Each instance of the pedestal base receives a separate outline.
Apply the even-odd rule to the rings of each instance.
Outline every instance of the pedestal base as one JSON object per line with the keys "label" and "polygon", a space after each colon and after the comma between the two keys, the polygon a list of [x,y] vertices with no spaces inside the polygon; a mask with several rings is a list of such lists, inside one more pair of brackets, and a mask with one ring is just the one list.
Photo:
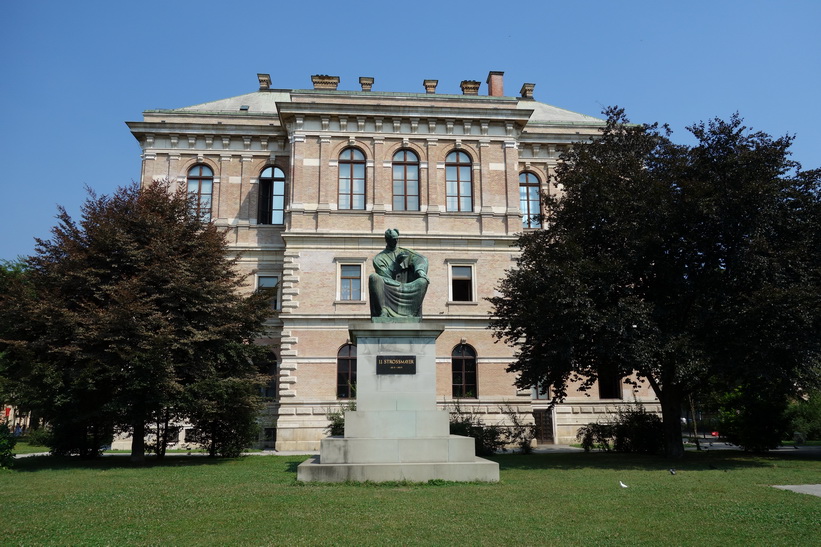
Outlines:
{"label": "pedestal base", "polygon": [[[473,438],[449,435],[449,414],[436,406],[436,364],[435,341],[444,328],[440,324],[408,323],[360,323],[351,325],[351,338],[357,345],[357,410],[345,412],[345,436],[322,439],[320,455],[302,463],[298,468],[297,479],[304,482],[387,481],[427,482],[431,480],[495,482],[499,480],[499,464],[475,456],[475,442]],[[392,360],[413,366],[409,368],[378,370],[377,361],[388,363]]]}
{"label": "pedestal base", "polygon": [[497,463],[477,457],[471,462],[377,463],[362,463],[334,464],[320,463],[320,455],[300,464],[297,472],[299,481],[308,482],[363,482],[367,481],[376,482],[402,481],[425,482],[432,480],[439,480],[463,482],[499,482],[499,467]]}

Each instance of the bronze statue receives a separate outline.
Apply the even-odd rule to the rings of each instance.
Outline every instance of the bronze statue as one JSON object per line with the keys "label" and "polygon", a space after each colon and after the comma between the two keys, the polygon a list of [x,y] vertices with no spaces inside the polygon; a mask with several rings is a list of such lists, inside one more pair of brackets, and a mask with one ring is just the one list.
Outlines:
{"label": "bronze statue", "polygon": [[374,257],[373,262],[375,272],[369,276],[369,290],[371,313],[372,319],[396,318],[421,317],[422,304],[429,282],[427,274],[428,262],[426,258],[410,249],[398,247],[399,231],[395,229],[389,229],[385,231],[386,248]]}

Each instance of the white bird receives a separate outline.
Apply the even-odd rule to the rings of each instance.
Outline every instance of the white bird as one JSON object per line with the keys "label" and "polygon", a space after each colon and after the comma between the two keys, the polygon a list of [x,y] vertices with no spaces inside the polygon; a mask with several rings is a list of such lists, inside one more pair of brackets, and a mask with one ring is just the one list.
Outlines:
{"label": "white bird", "polygon": [[619,481],[620,486],[623,488],[628,488],[628,485],[625,484],[621,481]]}

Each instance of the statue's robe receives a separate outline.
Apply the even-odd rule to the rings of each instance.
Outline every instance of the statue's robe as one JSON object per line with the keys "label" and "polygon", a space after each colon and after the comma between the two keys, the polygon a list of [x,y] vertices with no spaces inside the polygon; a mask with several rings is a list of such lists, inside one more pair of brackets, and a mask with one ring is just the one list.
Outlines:
{"label": "statue's robe", "polygon": [[[373,260],[375,273],[371,274],[369,280],[369,289],[371,313],[371,317],[421,317],[421,307],[429,282],[427,278],[420,275],[420,272],[427,275],[428,267],[428,260],[423,256],[415,253],[409,249],[397,247],[393,250],[384,250],[376,255]],[[402,260],[397,262],[398,257],[403,254],[407,256]]]}

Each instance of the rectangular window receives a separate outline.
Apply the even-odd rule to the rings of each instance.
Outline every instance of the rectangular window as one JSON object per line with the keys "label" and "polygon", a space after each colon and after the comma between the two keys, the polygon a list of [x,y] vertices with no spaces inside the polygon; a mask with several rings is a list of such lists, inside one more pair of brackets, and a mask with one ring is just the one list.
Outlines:
{"label": "rectangular window", "polygon": [[259,275],[257,278],[257,289],[267,289],[271,294],[271,308],[275,310],[278,309],[278,276],[264,275]]}
{"label": "rectangular window", "polygon": [[473,275],[473,265],[451,265],[450,273],[451,275],[451,296],[450,300],[456,302],[474,302]]}
{"label": "rectangular window", "polygon": [[340,264],[340,271],[339,300],[362,301],[361,284],[361,274],[362,268],[360,264]]}
{"label": "rectangular window", "polygon": [[618,374],[615,367],[607,365],[600,365],[598,371],[599,399],[622,399],[622,379]]}

